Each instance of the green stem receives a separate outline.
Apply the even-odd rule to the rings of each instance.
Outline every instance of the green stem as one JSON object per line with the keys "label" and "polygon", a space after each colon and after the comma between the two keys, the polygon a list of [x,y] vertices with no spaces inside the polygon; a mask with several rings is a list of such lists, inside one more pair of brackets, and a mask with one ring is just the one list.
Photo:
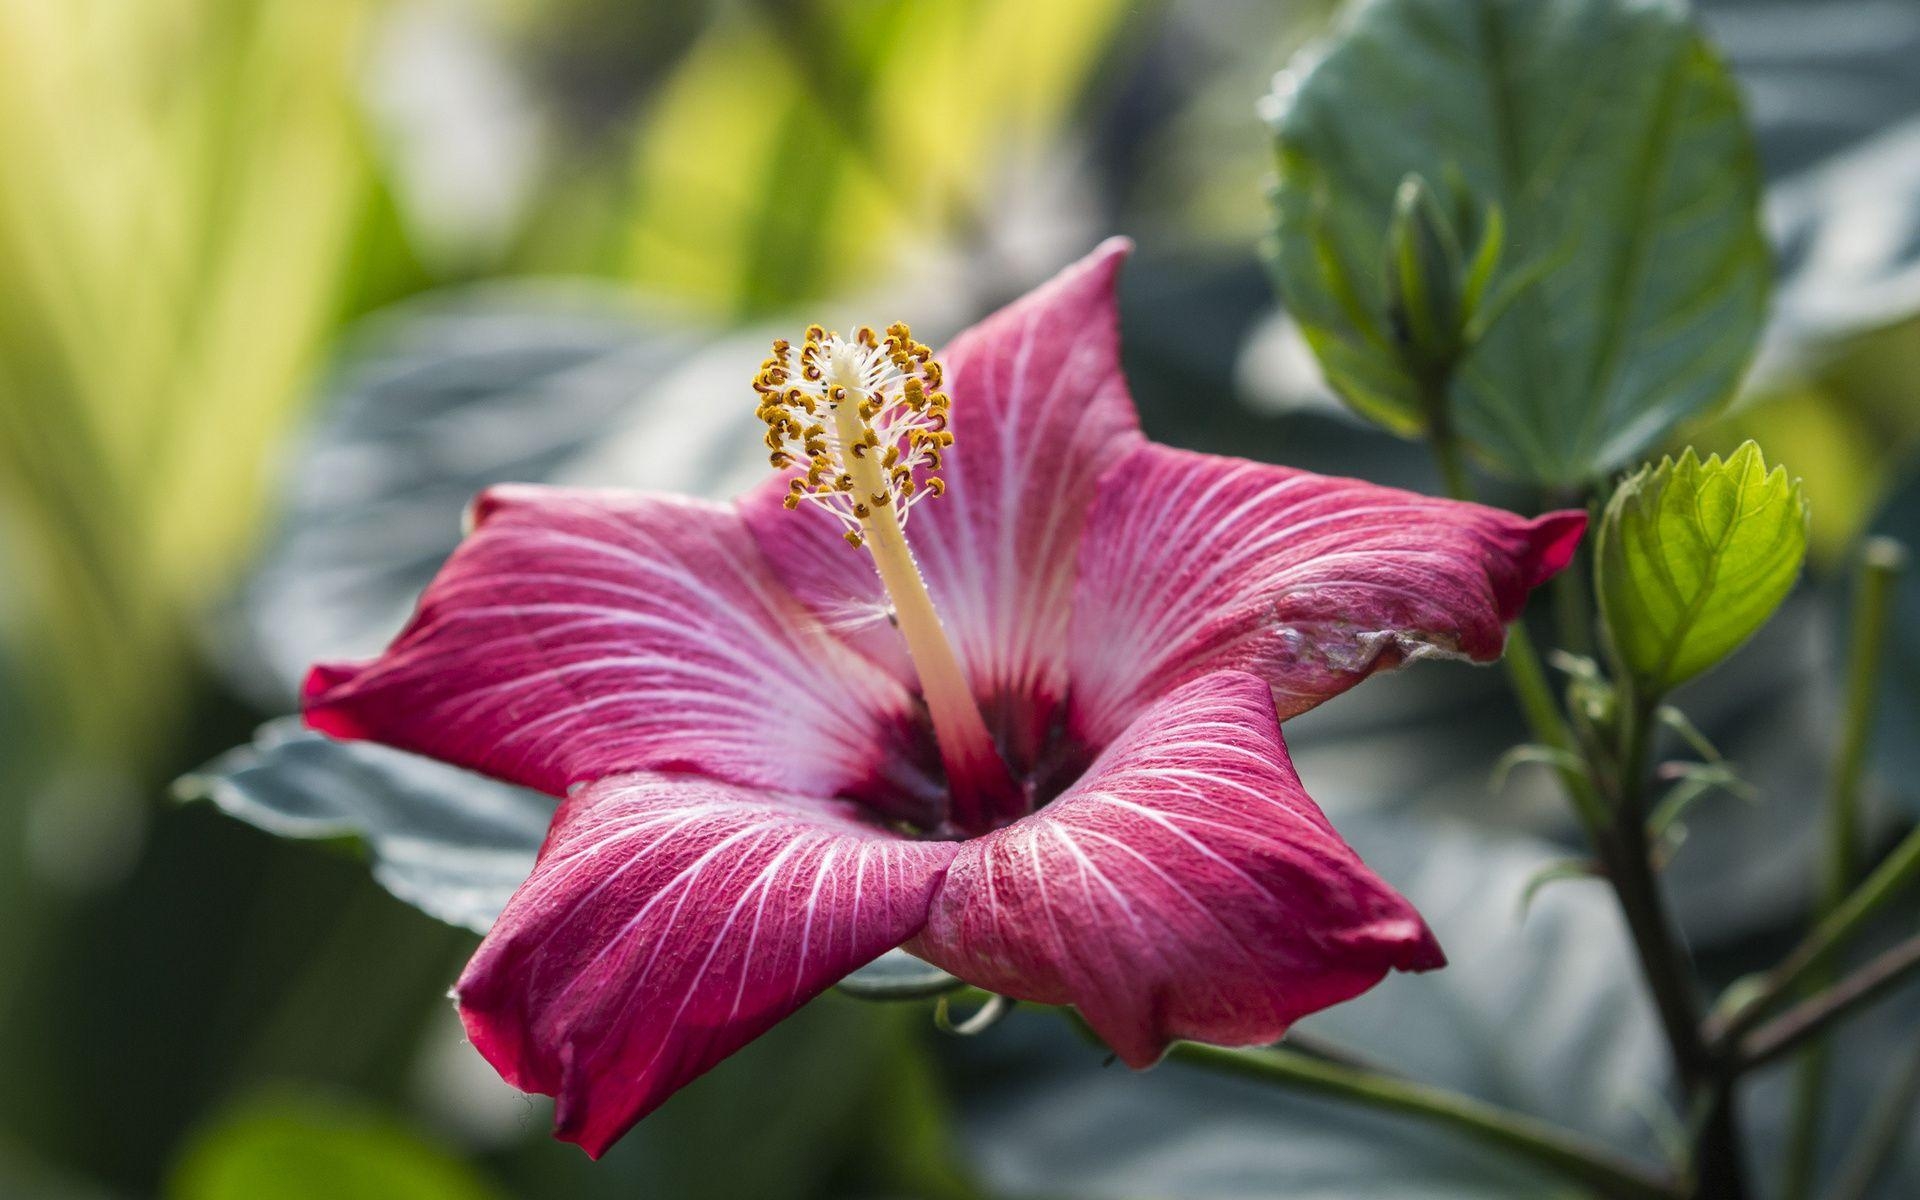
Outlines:
{"label": "green stem", "polygon": [[[1621,778],[1633,780],[1624,792],[1633,809],[1617,820],[1589,774],[1568,766],[1558,772],[1574,810],[1580,818],[1615,889],[1683,1082],[1691,1086],[1706,1075],[1707,1059],[1699,1030],[1698,1010],[1684,956],[1679,953],[1652,868],[1639,797],[1653,704],[1624,712]],[[1511,684],[1534,739],[1574,757],[1583,757],[1557,701],[1524,621],[1510,625],[1504,660]],[[1458,475],[1446,465],[1459,459],[1450,438],[1441,438],[1437,429],[1433,449],[1450,481]],[[1472,500],[1471,495],[1455,489],[1455,499]]]}
{"label": "green stem", "polygon": [[[1568,761],[1585,758],[1563,715],[1540,656],[1523,621],[1515,621],[1509,628],[1503,664],[1533,740],[1557,751]],[[1475,499],[1458,444],[1449,426],[1437,419],[1432,422],[1428,441],[1450,497],[1471,503]],[[1590,838],[1597,842],[1609,819],[1605,804],[1586,772],[1567,764],[1556,771],[1576,813]]]}
{"label": "green stem", "polygon": [[[1559,773],[1573,809],[1582,822],[1614,890],[1663,1029],[1679,1081],[1704,1118],[1695,1151],[1693,1195],[1714,1200],[1736,1200],[1746,1194],[1741,1140],[1730,1085],[1703,1033],[1691,961],[1677,940],[1653,866],[1647,835],[1644,788],[1657,697],[1631,699],[1622,706],[1618,761],[1608,779],[1596,780],[1593,770],[1562,769]],[[1513,688],[1534,739],[1592,763],[1591,755],[1582,754],[1560,708],[1523,620],[1510,626],[1505,662]],[[1429,439],[1453,497],[1467,501],[1473,498],[1458,467],[1458,452],[1449,429],[1436,421]]]}
{"label": "green stem", "polygon": [[1658,707],[1655,701],[1634,701],[1622,703],[1620,751],[1612,797],[1615,816],[1603,839],[1601,858],[1613,881],[1683,1085],[1692,1090],[1707,1082],[1712,1074],[1712,1060],[1701,1032],[1702,1011],[1694,987],[1691,960],[1680,945],[1651,861],[1644,786],[1652,740],[1652,712]]}
{"label": "green stem", "polygon": [[1180,1042],[1168,1054],[1173,1060],[1412,1117],[1449,1128],[1615,1200],[1672,1200],[1680,1194],[1672,1182],[1606,1148],[1534,1118],[1440,1088],[1326,1060],[1279,1047],[1254,1050],[1235,1050]]}
{"label": "green stem", "polygon": [[[1533,740],[1560,752],[1569,760],[1584,760],[1584,755],[1562,713],[1538,652],[1524,623],[1517,620],[1509,629],[1503,665]],[[1611,819],[1606,804],[1587,773],[1568,764],[1557,768],[1561,783],[1589,838],[1598,843]]]}
{"label": "green stem", "polygon": [[1831,956],[1856,937],[1875,915],[1920,878],[1920,827],[1910,832],[1876,869],[1780,963],[1751,984],[1734,986],[1716,1008],[1708,1028],[1716,1046],[1724,1050],[1735,1046],[1769,1014],[1799,992]]}
{"label": "green stem", "polygon": [[1835,761],[1829,809],[1827,859],[1823,883],[1822,913],[1838,908],[1857,879],[1857,837],[1860,796],[1877,704],[1882,662],[1895,586],[1906,561],[1905,547],[1890,538],[1870,538],[1862,551],[1852,620],[1846,707],[1841,744]]}
{"label": "green stem", "polygon": [[1448,426],[1436,418],[1429,436],[1429,441],[1447,493],[1457,499],[1471,499],[1472,487],[1457,440]]}
{"label": "green stem", "polygon": [[[1840,746],[1836,757],[1827,813],[1827,838],[1817,917],[1825,918],[1838,908],[1857,879],[1860,795],[1878,695],[1882,654],[1895,584],[1906,559],[1904,547],[1888,538],[1871,538],[1864,547],[1859,568],[1852,619],[1846,706]],[[1784,1200],[1805,1200],[1811,1193],[1819,1143],[1828,1054],[1818,1038],[1808,1045],[1798,1064],[1783,1187]],[[1813,987],[1829,986],[1834,973],[1825,967],[1813,974]]]}
{"label": "green stem", "polygon": [[1892,988],[1920,970],[1920,933],[1891,947],[1849,975],[1800,1002],[1761,1025],[1741,1040],[1735,1066],[1740,1072],[1758,1068],[1824,1035],[1833,1025],[1885,995]]}

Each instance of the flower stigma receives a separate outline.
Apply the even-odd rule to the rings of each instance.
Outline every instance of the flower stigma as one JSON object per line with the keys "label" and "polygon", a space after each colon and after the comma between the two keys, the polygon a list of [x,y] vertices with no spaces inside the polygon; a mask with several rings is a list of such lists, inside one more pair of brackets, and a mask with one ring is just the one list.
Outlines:
{"label": "flower stigma", "polygon": [[951,824],[961,833],[980,833],[1025,814],[1029,800],[1008,769],[987,728],[906,540],[904,528],[915,505],[946,491],[938,472],[955,435],[948,429],[949,397],[939,390],[945,375],[928,346],[914,340],[906,323],[894,323],[881,334],[863,325],[850,341],[813,324],[799,347],[778,339],[754,380],[773,469],[794,472],[784,504],[790,511],[808,503],[828,510],[846,527],[844,537],[852,547],[866,549],[884,587],[916,673],[948,779]]}

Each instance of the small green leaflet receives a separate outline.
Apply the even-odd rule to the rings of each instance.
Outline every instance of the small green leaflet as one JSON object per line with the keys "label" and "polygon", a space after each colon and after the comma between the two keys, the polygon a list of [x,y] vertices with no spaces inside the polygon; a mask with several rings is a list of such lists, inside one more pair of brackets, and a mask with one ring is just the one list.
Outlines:
{"label": "small green leaflet", "polygon": [[1615,493],[1600,524],[1596,546],[1597,584],[1601,613],[1618,667],[1631,678],[1640,697],[1655,698],[1717,663],[1759,629],[1787,595],[1799,574],[1807,545],[1807,508],[1800,484],[1779,467],[1769,470],[1756,443],[1747,442],[1723,462],[1717,455],[1702,461],[1692,450],[1630,476]]}

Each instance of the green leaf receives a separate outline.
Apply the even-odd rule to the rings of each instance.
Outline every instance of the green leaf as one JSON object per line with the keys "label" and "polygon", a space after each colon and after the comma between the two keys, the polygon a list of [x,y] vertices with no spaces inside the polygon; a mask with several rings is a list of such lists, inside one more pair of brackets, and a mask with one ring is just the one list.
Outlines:
{"label": "green leaf", "polygon": [[[282,479],[272,506],[278,516],[243,584],[207,627],[220,663],[236,687],[270,712],[292,708],[311,662],[371,656],[387,644],[461,536],[461,515],[477,491],[501,482],[628,482],[642,474],[658,490],[727,492],[766,477],[749,412],[719,404],[695,417],[680,390],[706,361],[711,333],[650,314],[627,292],[582,281],[488,283],[437,290],[376,313],[351,328],[329,370],[329,384],[288,460],[301,465]],[[738,346],[723,372],[703,384],[713,390],[737,381]],[[616,459],[596,478],[579,475],[597,453]],[[351,488],[316,484],[346,472],[357,482]],[[672,456],[656,448],[670,443],[686,452]]]}
{"label": "green leaf", "polygon": [[1615,493],[1601,522],[1597,543],[1597,582],[1601,612],[1616,661],[1644,697],[1657,697],[1719,662],[1760,628],[1786,596],[1798,576],[1807,546],[1807,508],[1800,484],[1777,466],[1770,473],[1756,444],[1749,442],[1724,461],[1715,455],[1702,462],[1692,450],[1630,476]]}
{"label": "green leaf", "polygon": [[1758,217],[1759,172],[1734,81],[1676,3],[1605,0],[1381,0],[1356,7],[1332,38],[1281,75],[1267,104],[1279,165],[1272,258],[1277,284],[1335,387],[1359,412],[1404,435],[1427,428],[1418,372],[1403,353],[1389,317],[1390,230],[1397,190],[1408,173],[1448,182],[1451,206],[1484,222],[1477,244],[1499,247],[1489,278],[1471,283],[1481,312],[1446,389],[1453,423],[1461,435],[1505,469],[1543,483],[1578,484],[1632,459],[1682,419],[1713,411],[1733,393],[1762,326],[1770,261]]}
{"label": "green leaf", "polygon": [[184,801],[207,799],[228,814],[281,837],[348,842],[368,856],[375,880],[399,899],[440,920],[484,933],[532,868],[555,804],[550,797],[374,743],[338,742],[302,728],[296,717],[264,725],[250,745],[239,747],[175,783],[174,794]]}
{"label": "green leaf", "polygon": [[[990,188],[1015,148],[1051,144],[1131,7],[1113,0],[980,0],[955,6],[885,0],[857,5],[728,4],[651,98],[635,146],[626,270],[633,283],[714,315],[763,312],[850,287],[892,262],[900,246],[990,223]],[[968,80],[965,98],[926,83],[940,78]],[[905,142],[911,142],[911,169],[901,170]]]}
{"label": "green leaf", "polygon": [[360,1200],[494,1200],[499,1195],[470,1168],[395,1122],[360,1109],[306,1099],[265,1100],[237,1111],[201,1133],[188,1149],[166,1188],[166,1200],[329,1200],[350,1196]]}

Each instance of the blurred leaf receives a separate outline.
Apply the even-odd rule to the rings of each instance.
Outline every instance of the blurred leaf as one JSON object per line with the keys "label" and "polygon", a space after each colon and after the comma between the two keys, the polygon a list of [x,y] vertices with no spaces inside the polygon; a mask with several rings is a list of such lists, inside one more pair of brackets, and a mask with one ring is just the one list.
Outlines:
{"label": "blurred leaf", "polygon": [[[1358,1000],[1312,1017],[1301,1027],[1397,1070],[1540,1115],[1637,1154],[1652,1153],[1646,1113],[1658,1111],[1665,1085],[1664,1048],[1635,978],[1630,950],[1609,896],[1600,888],[1562,887],[1541,893],[1524,925],[1515,914],[1526,882],[1559,855],[1556,849],[1518,839],[1485,839],[1402,816],[1382,821],[1348,821],[1342,826],[1369,863],[1420,907],[1450,956],[1448,969],[1420,976],[1392,976]],[[1291,1200],[1457,1200],[1568,1195],[1567,1189],[1444,1133],[1338,1104],[1171,1064],[1140,1074],[1109,1068],[1055,1017],[1017,1014],[992,1034],[951,1048],[976,1080],[963,1108],[965,1138],[994,1194],[1080,1200],[1129,1200],[1146,1196],[1204,1200],[1284,1195]]]}
{"label": "blurred leaf", "polygon": [[1769,473],[1757,445],[1749,442],[1724,462],[1716,454],[1703,462],[1691,451],[1640,471],[1620,484],[1600,524],[1595,553],[1600,608],[1612,649],[1644,697],[1658,697],[1715,664],[1755,633],[1772,615],[1798,578],[1806,547],[1807,508],[1800,485],[1777,466]]}
{"label": "blurred leaf", "polygon": [[1423,427],[1419,383],[1402,364],[1387,323],[1383,265],[1394,192],[1407,172],[1457,182],[1458,203],[1471,213],[1505,213],[1502,263],[1487,287],[1492,320],[1453,373],[1449,398],[1458,431],[1506,469],[1547,484],[1580,484],[1636,455],[1679,421],[1715,409],[1734,391],[1762,324],[1770,262],[1758,221],[1758,170],[1733,81],[1677,5],[1575,0],[1520,4],[1483,0],[1380,0],[1356,7],[1330,42],[1281,75],[1267,104],[1279,158],[1274,266],[1279,289],[1337,388],[1358,410],[1403,434]]}
{"label": "blurred leaf", "polygon": [[1700,21],[1741,76],[1769,174],[1782,178],[1795,177],[1920,113],[1920,56],[1920,10],[1895,0],[1699,0]]}
{"label": "blurred leaf", "polygon": [[500,1195],[467,1165],[391,1120],[359,1108],[289,1097],[257,1102],[238,1109],[205,1130],[189,1144],[165,1191],[166,1200],[421,1200],[493,1200]]}
{"label": "blurred leaf", "polygon": [[1766,219],[1781,262],[1766,358],[1795,358],[1831,340],[1920,311],[1920,79],[1920,7],[1890,0],[1704,0],[1701,19],[1734,68],[1747,97],[1770,186]]}
{"label": "blurred leaf", "polygon": [[[855,3],[827,0],[803,5],[749,4],[732,9],[697,41],[656,96],[638,140],[633,179],[635,207],[628,244],[631,279],[721,314],[760,311],[854,286],[909,246],[924,246],[980,223],[982,202],[1002,172],[1042,154],[1128,6],[1114,0],[1069,0],[1038,6],[1023,0],[974,0],[933,6],[901,0]],[[935,84],[963,78],[964,89]]]}
{"label": "blurred leaf", "polygon": [[12,1197],[31,1197],[35,1200],[109,1200],[110,1192],[47,1168],[6,1135],[0,1135],[0,1195]]}
{"label": "blurred leaf", "polygon": [[1909,470],[1920,443],[1920,399],[1911,383],[1920,371],[1920,319],[1827,345],[1818,361],[1764,380],[1762,388],[1726,416],[1695,432],[1690,441],[1703,450],[1730,451],[1749,438],[1765,446],[1793,446],[1794,468],[1818,503],[1811,507],[1810,550],[1818,563],[1830,564],[1844,558]]}
{"label": "blurred leaf", "polygon": [[[952,1165],[929,1161],[909,1164],[873,1149],[858,1136],[882,1102],[924,1144],[935,1144],[942,1120],[937,1097],[923,1088],[913,1096],[876,1090],[923,1055],[912,1033],[927,1020],[920,1009],[829,1000],[814,1003],[674,1098],[619,1145],[605,1164],[589,1164],[569,1147],[552,1146],[564,1159],[542,1175],[540,1185],[586,1195],[593,1182],[567,1183],[566,1171],[613,1171],[640,1193],[690,1198],[796,1200],[819,1194],[822,1180],[842,1168],[947,1180]],[[552,799],[375,744],[337,742],[305,730],[289,719],[267,726],[254,746],[240,748],[176,785],[179,795],[210,799],[231,815],[281,836],[352,842],[370,857],[375,878],[398,898],[441,920],[483,933],[531,868],[552,810]],[[753,1154],[732,1153],[748,1137],[754,1141]]]}
{"label": "blurred leaf", "polygon": [[[880,1105],[897,1104],[901,1121],[942,1122],[939,1097],[927,1091],[890,1091],[902,1072],[924,1068],[924,1012],[917,1007],[863,1005],[830,995],[812,1003],[672,1099],[624,1140],[619,1150],[640,1163],[648,1185],[633,1194],[718,1200],[791,1200],[864,1193],[836,1188],[831,1180],[842,1175],[900,1171],[896,1148],[877,1143],[872,1115]],[[927,1138],[914,1149],[936,1146],[939,1139]],[[920,1170],[933,1173],[941,1164],[923,1163]]]}
{"label": "blurred leaf", "polygon": [[[308,432],[295,449],[275,530],[240,593],[209,630],[238,685],[275,709],[291,702],[306,667],[317,658],[371,655],[399,628],[416,597],[460,537],[460,516],[475,493],[494,482],[550,480],[640,407],[659,403],[648,390],[701,346],[705,336],[646,317],[626,294],[596,285],[484,285],[425,296],[371,318],[350,340]],[[655,438],[693,451],[708,420],[686,411],[658,411]],[[669,487],[690,482],[707,463],[700,454],[685,454],[682,480],[655,481]]]}
{"label": "blurred leaf", "polygon": [[443,921],[484,933],[531,868],[555,806],[552,798],[376,744],[337,742],[302,728],[295,717],[265,725],[252,745],[238,748],[175,784],[176,796],[211,801],[228,814],[281,837],[353,841],[365,849],[376,880],[398,898]]}
{"label": "blurred leaf", "polygon": [[57,668],[55,699],[98,753],[126,761],[154,751],[176,706],[149,704],[151,688],[177,688],[184,614],[221,585],[258,519],[268,449],[285,430],[348,275],[353,237],[371,189],[351,94],[353,61],[368,6],[360,0],[315,5],[300,1],[158,0],[132,8],[102,0],[52,4],[5,0],[0,10],[0,230],[0,499],[18,525],[37,642]]}
{"label": "blurred leaf", "polygon": [[[1920,988],[1909,982],[1884,999],[1838,1024],[1825,1042],[1829,1052],[1822,1135],[1816,1139],[1816,1175],[1831,1184],[1846,1152],[1871,1119],[1875,1104],[1915,1050],[1914,1030],[1920,1027]],[[1746,1086],[1745,1104],[1750,1144],[1758,1151],[1762,1172],[1776,1168],[1775,1150],[1785,1145],[1794,1119],[1797,1059],[1789,1058],[1752,1076]],[[1920,1110],[1908,1111],[1904,1131],[1878,1187],[1865,1194],[1872,1200],[1903,1200],[1920,1194]],[[1912,931],[1918,914],[1908,904],[1855,951],[1860,960]],[[1821,1189],[1815,1195],[1838,1196],[1837,1192]]]}

